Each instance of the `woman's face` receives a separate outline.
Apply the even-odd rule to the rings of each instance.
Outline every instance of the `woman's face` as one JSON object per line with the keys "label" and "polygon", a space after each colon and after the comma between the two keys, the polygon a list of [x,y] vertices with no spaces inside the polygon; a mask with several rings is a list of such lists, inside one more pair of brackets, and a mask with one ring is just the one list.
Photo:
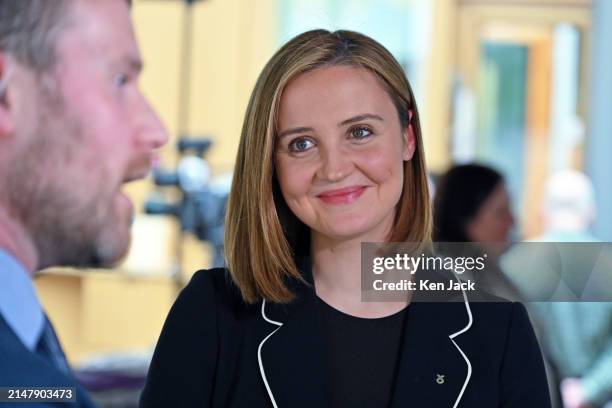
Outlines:
{"label": "woman's face", "polygon": [[275,166],[282,194],[292,212],[315,233],[334,240],[346,240],[358,237],[374,241],[385,240],[392,225],[396,206],[402,193],[403,179],[403,161],[411,159],[416,147],[411,127],[402,130],[396,109],[390,97],[374,75],[365,69],[345,66],[333,66],[313,70],[295,78],[285,88],[280,103]]}
{"label": "woman's face", "polygon": [[514,222],[511,210],[509,195],[503,183],[500,183],[485,200],[474,217],[467,225],[467,234],[469,239],[475,242],[490,243],[507,243],[509,240],[509,234]]}

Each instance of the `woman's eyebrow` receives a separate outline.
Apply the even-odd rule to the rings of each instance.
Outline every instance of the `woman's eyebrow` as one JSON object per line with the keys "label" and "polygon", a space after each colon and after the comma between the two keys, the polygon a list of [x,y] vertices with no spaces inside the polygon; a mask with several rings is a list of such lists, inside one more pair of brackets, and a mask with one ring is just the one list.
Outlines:
{"label": "woman's eyebrow", "polygon": [[345,120],[338,124],[338,126],[342,126],[367,119],[373,119],[381,121],[385,121],[384,120],[381,116],[375,114],[365,113],[357,115]]}
{"label": "woman's eyebrow", "polygon": [[293,134],[299,133],[310,132],[314,131],[314,129],[310,127],[296,127],[298,128],[294,128],[286,130],[285,130],[279,133],[277,137],[280,139],[286,136]]}
{"label": "woman's eyebrow", "polygon": [[[345,120],[338,124],[338,126],[344,126],[352,123],[357,122],[368,119],[372,119],[380,121],[385,121],[382,117],[375,114],[365,113],[357,115]],[[310,127],[296,127],[298,128],[293,128],[285,130],[279,133],[277,137],[280,139],[286,136],[293,134],[299,133],[310,132],[314,131],[314,129]]]}

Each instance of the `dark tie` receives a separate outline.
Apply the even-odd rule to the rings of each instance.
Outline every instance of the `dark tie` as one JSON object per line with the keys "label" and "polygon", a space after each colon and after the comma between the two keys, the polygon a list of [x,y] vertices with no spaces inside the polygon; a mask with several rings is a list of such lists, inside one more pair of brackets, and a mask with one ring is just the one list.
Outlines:
{"label": "dark tie", "polygon": [[37,345],[36,352],[44,357],[51,362],[51,364],[71,378],[74,377],[61,347],[59,341],[51,324],[47,317],[45,315],[45,322],[41,336]]}

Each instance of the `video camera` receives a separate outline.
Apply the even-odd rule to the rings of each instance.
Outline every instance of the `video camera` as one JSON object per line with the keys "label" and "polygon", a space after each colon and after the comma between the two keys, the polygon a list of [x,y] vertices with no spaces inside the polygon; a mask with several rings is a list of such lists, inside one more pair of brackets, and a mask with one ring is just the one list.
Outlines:
{"label": "video camera", "polygon": [[154,181],[157,186],[178,188],[181,198],[177,201],[171,201],[159,194],[148,199],[145,203],[145,212],[149,214],[174,216],[179,220],[182,233],[193,233],[199,240],[210,242],[214,249],[213,267],[220,267],[224,265],[223,244],[225,210],[231,184],[231,177],[217,177],[212,180],[210,167],[203,157],[212,144],[211,139],[204,137],[189,138],[181,137],[177,144],[177,149],[181,157],[175,171],[160,168],[154,169],[153,174]]}

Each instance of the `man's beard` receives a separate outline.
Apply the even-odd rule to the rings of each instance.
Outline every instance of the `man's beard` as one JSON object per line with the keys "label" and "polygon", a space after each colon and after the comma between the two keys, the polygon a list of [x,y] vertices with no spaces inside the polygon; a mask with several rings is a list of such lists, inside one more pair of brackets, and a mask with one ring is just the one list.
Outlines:
{"label": "man's beard", "polygon": [[120,182],[112,183],[106,162],[92,161],[87,168],[77,169],[73,162],[86,162],[79,158],[79,154],[91,154],[86,145],[91,142],[85,132],[83,120],[65,112],[62,103],[58,105],[55,97],[50,100],[41,95],[37,124],[32,134],[26,136],[29,142],[15,158],[4,182],[6,195],[2,199],[10,210],[13,218],[23,226],[35,244],[39,256],[38,269],[53,266],[95,267],[110,266],[124,256],[129,244],[129,226],[122,221],[115,207],[115,198]]}

